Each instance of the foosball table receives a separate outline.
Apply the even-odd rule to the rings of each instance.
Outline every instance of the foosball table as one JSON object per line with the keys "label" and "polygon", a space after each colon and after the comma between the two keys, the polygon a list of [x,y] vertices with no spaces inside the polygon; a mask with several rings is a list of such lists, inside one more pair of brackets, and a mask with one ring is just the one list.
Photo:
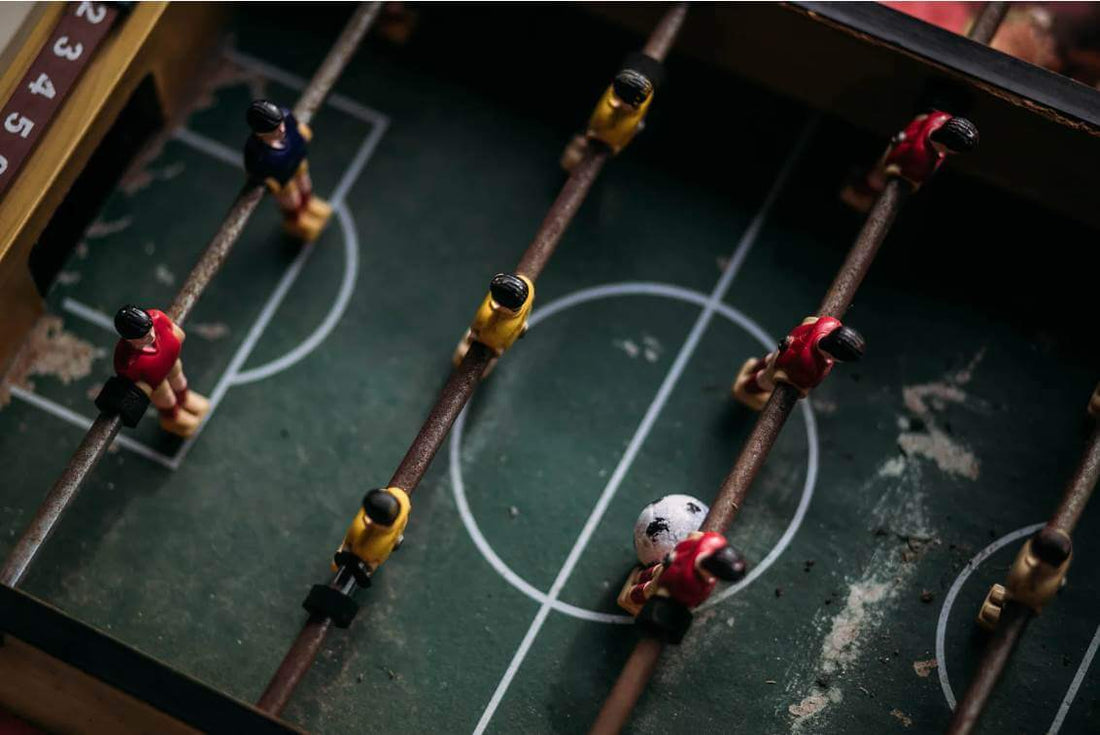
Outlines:
{"label": "foosball table", "polygon": [[1085,506],[1100,472],[1094,302],[1100,220],[1100,92],[1080,77],[1092,56],[1079,52],[1055,71],[1005,46],[1028,17],[1023,4],[965,3],[961,27],[874,3],[497,5],[76,3],[26,3],[6,9],[0,150],[0,610],[0,730],[15,732],[1063,732],[1100,731],[1098,512]]}

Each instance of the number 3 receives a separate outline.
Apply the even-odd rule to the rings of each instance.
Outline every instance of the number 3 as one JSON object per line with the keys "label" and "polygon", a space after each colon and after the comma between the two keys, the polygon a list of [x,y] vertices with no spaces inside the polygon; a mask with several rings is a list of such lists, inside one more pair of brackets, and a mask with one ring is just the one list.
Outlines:
{"label": "number 3", "polygon": [[81,2],[76,12],[76,16],[86,18],[92,24],[98,24],[103,20],[106,14],[106,8],[102,5],[96,5],[86,0]]}
{"label": "number 3", "polygon": [[69,36],[60,36],[55,43],[53,47],[53,51],[56,56],[64,58],[68,60],[76,60],[82,54],[83,48],[82,44],[78,42],[71,46],[69,44]]}
{"label": "number 3", "polygon": [[4,120],[4,126],[7,131],[14,134],[19,134],[22,138],[26,139],[34,126],[34,122],[17,112],[13,112]]}

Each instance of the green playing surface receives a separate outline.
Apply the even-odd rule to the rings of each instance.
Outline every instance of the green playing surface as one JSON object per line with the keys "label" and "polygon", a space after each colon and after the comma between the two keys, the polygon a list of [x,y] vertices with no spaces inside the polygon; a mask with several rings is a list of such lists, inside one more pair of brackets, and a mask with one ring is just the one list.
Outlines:
{"label": "green playing surface", "polygon": [[[755,419],[730,399],[728,387],[744,358],[764,352],[815,307],[861,223],[836,197],[850,167],[873,158],[884,143],[772,94],[674,57],[648,129],[606,169],[539,282],[533,329],[491,374],[415,495],[406,542],[358,599],[364,606],[350,630],[333,632],[284,717],[318,732],[584,732],[636,638],[613,601],[632,563],[632,523],[644,503],[673,491],[711,500]],[[98,467],[34,565],[24,589],[181,670],[248,702],[257,698],[305,618],[299,606],[310,585],[329,578],[328,561],[365,491],[387,482],[447,375],[450,356],[494,273],[514,266],[564,179],[556,160],[633,39],[568,8],[426,9],[408,46],[370,37],[315,120],[311,167],[317,188],[338,206],[327,231],[311,250],[283,240],[274,204],[266,201],[190,319],[183,360],[192,385],[215,403],[203,432],[187,444],[160,432],[151,413]],[[935,732],[949,721],[948,691],[961,696],[984,642],[972,619],[989,585],[1003,578],[1024,529],[1049,515],[1082,447],[1085,402],[1098,373],[1087,309],[1097,263],[1093,233],[946,171],[908,204],[847,318],[869,341],[864,362],[840,367],[792,417],[729,536],[756,568],[747,582],[700,613],[685,644],[668,652],[630,727],[635,732]],[[239,189],[244,105],[260,93],[289,104],[333,41],[347,9],[287,12],[251,7],[235,18],[236,44],[207,100],[149,163],[145,185],[116,190],[48,298],[68,333],[101,349],[89,374],[66,384],[47,374],[0,412],[0,552],[6,552],[80,440],[79,417],[93,417],[90,396],[110,373],[111,334],[100,321],[125,302],[165,309]],[[1100,680],[1088,661],[1098,641],[1100,508],[1086,511],[1067,588],[1030,628],[985,716],[984,731],[1078,733],[1100,729]],[[993,542],[1004,544],[963,579],[966,562]],[[568,37],[570,58],[553,56],[549,39]],[[994,136],[997,121],[976,121]]]}

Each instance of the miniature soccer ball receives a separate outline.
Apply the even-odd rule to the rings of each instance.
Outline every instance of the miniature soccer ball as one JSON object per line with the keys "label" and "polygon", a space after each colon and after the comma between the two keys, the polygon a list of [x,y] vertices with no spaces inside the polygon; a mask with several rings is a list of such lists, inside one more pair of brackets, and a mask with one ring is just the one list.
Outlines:
{"label": "miniature soccer ball", "polygon": [[636,523],[634,533],[634,544],[640,562],[644,565],[652,564],[660,561],[691,533],[699,529],[709,510],[706,504],[694,497],[682,494],[673,494],[661,498],[646,506],[642,511]]}

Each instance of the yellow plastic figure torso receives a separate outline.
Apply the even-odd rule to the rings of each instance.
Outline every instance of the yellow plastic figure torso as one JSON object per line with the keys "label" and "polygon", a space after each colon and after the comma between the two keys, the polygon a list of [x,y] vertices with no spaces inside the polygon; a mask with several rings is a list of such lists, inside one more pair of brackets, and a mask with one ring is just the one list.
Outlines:
{"label": "yellow plastic figure torso", "polygon": [[637,108],[625,104],[615,95],[612,86],[608,86],[596,107],[588,123],[587,136],[605,143],[615,155],[629,143],[641,128],[645,116],[653,98],[652,94]]}
{"label": "yellow plastic figure torso", "polygon": [[526,332],[528,318],[534,301],[535,289],[533,282],[525,276],[519,276],[529,287],[528,297],[519,310],[514,313],[494,303],[491,294],[487,294],[476,314],[470,329],[470,335],[472,339],[489,347],[500,357],[509,347]]}
{"label": "yellow plastic figure torso", "polygon": [[[401,540],[408,522],[411,503],[407,494],[403,489],[395,487],[385,489],[396,498],[401,506],[398,517],[391,526],[381,526],[373,522],[360,507],[347,532],[340,550],[352,552],[373,571],[386,561]],[[333,571],[337,571],[337,566],[333,564]]]}

